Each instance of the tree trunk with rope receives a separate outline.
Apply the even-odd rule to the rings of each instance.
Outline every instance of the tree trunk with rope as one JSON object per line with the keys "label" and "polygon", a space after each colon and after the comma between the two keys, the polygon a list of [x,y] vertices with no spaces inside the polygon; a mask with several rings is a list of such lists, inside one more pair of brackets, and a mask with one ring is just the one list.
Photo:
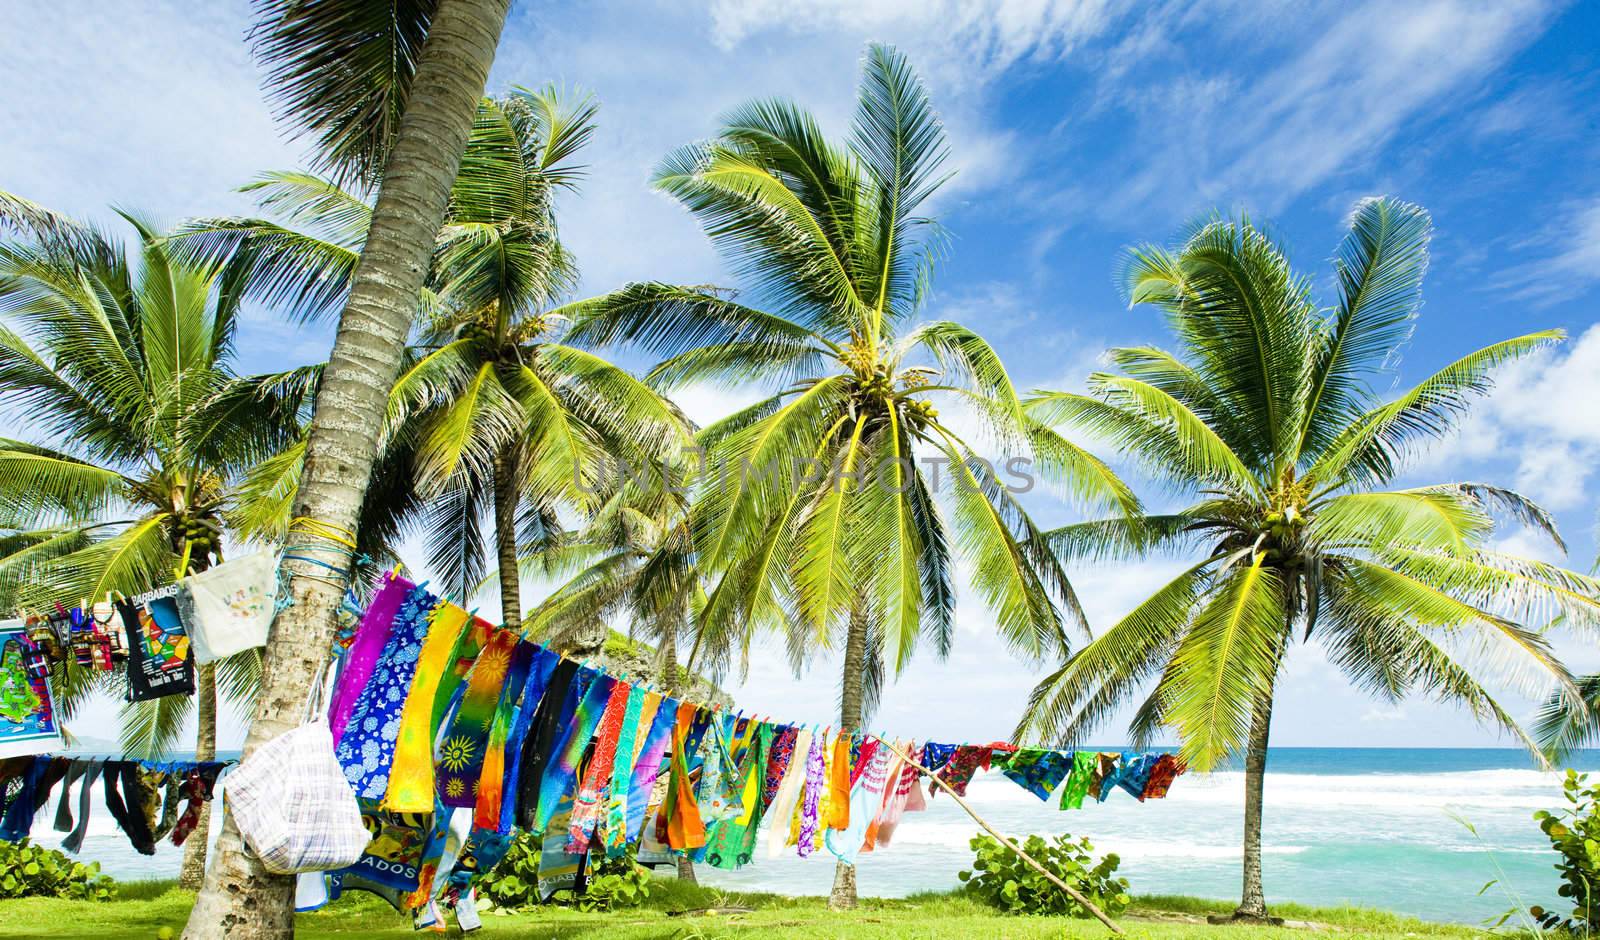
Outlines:
{"label": "tree trunk with rope", "polygon": [[[315,521],[319,558],[340,569],[348,569],[352,550],[337,534],[354,530],[374,463],[386,407],[457,172],[507,14],[510,0],[440,0],[417,64],[408,101],[384,171],[365,244],[318,391],[294,517]],[[244,751],[245,756],[298,723],[314,681],[326,665],[345,582],[322,566],[293,558],[282,564],[291,606],[279,613],[269,636],[257,704]],[[293,877],[268,873],[245,847],[230,814],[226,814],[218,849],[183,935],[189,940],[282,938],[294,935]]]}
{"label": "tree trunk with rope", "polygon": [[[217,710],[218,706],[215,663],[196,665],[196,730],[195,761],[202,762],[214,760],[216,752]],[[196,824],[185,842],[178,883],[185,890],[198,891],[203,885],[210,839],[211,803],[202,803]],[[209,569],[211,562],[210,550],[202,551],[197,557],[192,555],[193,544],[185,537],[184,560],[180,565],[180,576],[196,574]]]}
{"label": "tree trunk with rope", "polygon": [[[860,731],[862,723],[868,620],[864,611],[858,605],[853,607],[848,622],[840,697],[840,735]],[[837,861],[834,881],[829,898],[829,908],[836,910],[849,910],[857,906],[856,866]]]}

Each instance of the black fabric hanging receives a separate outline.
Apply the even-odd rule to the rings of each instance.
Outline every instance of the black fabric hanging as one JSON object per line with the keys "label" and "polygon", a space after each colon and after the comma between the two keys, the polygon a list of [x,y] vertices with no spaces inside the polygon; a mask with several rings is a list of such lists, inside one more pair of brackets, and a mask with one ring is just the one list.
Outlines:
{"label": "black fabric hanging", "polygon": [[[146,856],[155,854],[153,834],[143,809],[147,798],[138,763],[132,760],[107,763],[103,779],[106,806],[136,851]],[[119,783],[125,792],[119,792]]]}
{"label": "black fabric hanging", "polygon": [[121,599],[115,603],[123,622],[129,654],[127,662],[128,694],[130,702],[145,701],[176,694],[193,694],[195,690],[193,659],[188,653],[176,666],[170,656],[163,655],[152,649],[152,638],[165,633],[150,609]]}
{"label": "black fabric hanging", "polygon": [[538,705],[520,753],[516,817],[519,825],[530,829],[535,821],[541,781],[551,753],[560,735],[562,715],[575,710],[577,694],[582,692],[573,681],[578,671],[578,664],[564,658],[555,667]]}

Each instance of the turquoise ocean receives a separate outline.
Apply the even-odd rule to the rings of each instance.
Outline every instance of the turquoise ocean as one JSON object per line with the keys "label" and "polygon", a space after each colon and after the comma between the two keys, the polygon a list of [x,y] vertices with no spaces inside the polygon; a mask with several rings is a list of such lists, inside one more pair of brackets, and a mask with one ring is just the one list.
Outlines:
{"label": "turquoise ocean", "polygon": [[[1321,905],[1356,904],[1407,913],[1433,920],[1481,923],[1516,905],[1555,904],[1554,856],[1532,817],[1536,810],[1562,807],[1561,774],[1536,771],[1525,752],[1509,749],[1273,748],[1266,782],[1265,883],[1269,899]],[[1117,852],[1135,893],[1171,893],[1223,898],[1238,897],[1243,774],[1226,770],[1178,778],[1168,798],[1140,803],[1120,791],[1079,811],[1058,811],[993,771],[975,779],[967,795],[974,808],[1004,832],[1087,835],[1100,852]],[[908,815],[890,846],[860,857],[859,885],[863,895],[895,896],[955,887],[971,856],[967,844],[978,828],[951,800],[942,796],[931,800],[929,812]],[[700,867],[702,884],[794,894],[825,894],[832,883],[831,856],[768,858],[762,845],[753,864],[733,873]],[[119,878],[175,877],[182,852],[164,845],[153,858],[134,854],[97,798],[82,856]],[[54,806],[36,821],[35,841],[54,848],[62,837],[49,828]],[[1600,770],[1600,752],[1584,752],[1570,763],[1580,771]]]}

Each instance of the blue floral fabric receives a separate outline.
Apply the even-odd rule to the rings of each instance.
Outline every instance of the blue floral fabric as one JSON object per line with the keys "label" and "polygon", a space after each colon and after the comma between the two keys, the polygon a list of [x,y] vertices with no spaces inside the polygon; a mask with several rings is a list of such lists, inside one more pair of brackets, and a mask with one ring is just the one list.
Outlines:
{"label": "blue floral fabric", "polygon": [[932,771],[937,771],[947,763],[957,750],[958,745],[952,744],[942,744],[929,742],[923,747],[922,765]]}
{"label": "blue floral fabric", "polygon": [[440,601],[421,585],[407,594],[393,620],[387,640],[366,686],[360,693],[336,753],[358,798],[375,801],[381,800],[387,790],[402,713],[429,627],[429,614]]}
{"label": "blue floral fabric", "polygon": [[1073,768],[1071,752],[1040,748],[1023,748],[996,761],[1003,774],[1042,800],[1048,800],[1055,788],[1066,778]]}

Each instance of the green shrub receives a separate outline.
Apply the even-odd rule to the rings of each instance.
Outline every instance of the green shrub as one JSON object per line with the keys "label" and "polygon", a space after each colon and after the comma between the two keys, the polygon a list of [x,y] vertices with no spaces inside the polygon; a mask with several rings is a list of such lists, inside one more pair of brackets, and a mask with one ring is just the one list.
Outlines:
{"label": "green shrub", "polygon": [[[1090,917],[1090,912],[997,839],[980,834],[969,841],[975,856],[972,868],[958,874],[967,890],[995,908],[1013,914],[1066,914],[1077,917]],[[1087,836],[1075,841],[1065,833],[1049,841],[1037,835],[1027,837],[1021,848],[1108,915],[1124,913],[1131,901],[1127,879],[1113,877],[1121,859],[1113,852],[1096,862]]]}
{"label": "green shrub", "polygon": [[1561,858],[1555,867],[1563,879],[1557,894],[1573,904],[1571,915],[1566,918],[1537,906],[1529,911],[1538,924],[1545,929],[1561,928],[1573,933],[1591,934],[1600,928],[1600,785],[1588,785],[1587,776],[1568,769],[1562,790],[1572,808],[1555,812],[1539,811],[1533,815]]}
{"label": "green shrub", "polygon": [[32,845],[26,838],[16,843],[0,842],[0,899],[39,897],[103,901],[115,898],[116,888],[113,879],[100,873],[98,863],[80,864],[59,851]]}
{"label": "green shrub", "polygon": [[[640,906],[649,895],[648,872],[636,864],[631,852],[621,858],[597,860],[591,855],[584,894],[576,896],[572,890],[557,891],[551,898],[551,903],[573,907],[582,911],[601,911]],[[476,883],[479,897],[496,909],[516,910],[540,904],[537,877],[542,839],[522,831],[515,837],[505,859]]]}

